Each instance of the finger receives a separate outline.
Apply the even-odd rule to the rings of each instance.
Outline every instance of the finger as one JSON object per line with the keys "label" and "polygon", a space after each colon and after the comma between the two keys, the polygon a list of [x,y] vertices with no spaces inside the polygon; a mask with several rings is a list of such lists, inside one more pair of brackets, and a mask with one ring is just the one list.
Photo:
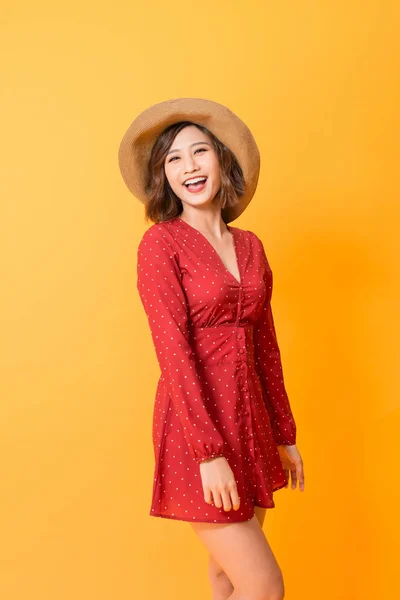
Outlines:
{"label": "finger", "polygon": [[204,499],[206,503],[211,504],[213,503],[213,499],[211,490],[212,489],[208,488],[204,491]]}
{"label": "finger", "polygon": [[221,496],[218,490],[213,490],[214,505],[218,508],[220,508],[222,507],[222,503]]}
{"label": "finger", "polygon": [[296,470],[292,469],[291,471],[292,483],[292,489],[295,489],[297,484],[297,477]]}
{"label": "finger", "polygon": [[299,484],[300,490],[304,491],[305,480],[304,473],[303,469],[299,469]]}
{"label": "finger", "polygon": [[233,488],[232,490],[231,488],[230,494],[232,505],[234,510],[238,510],[240,506],[240,498],[237,489],[236,484]]}
{"label": "finger", "polygon": [[285,488],[287,488],[289,483],[289,471],[288,469],[284,469],[285,476],[287,480],[287,482],[285,486]]}
{"label": "finger", "polygon": [[227,489],[226,491],[225,489],[221,491],[221,494],[223,502],[223,506],[225,511],[230,511],[232,508],[231,499]]}

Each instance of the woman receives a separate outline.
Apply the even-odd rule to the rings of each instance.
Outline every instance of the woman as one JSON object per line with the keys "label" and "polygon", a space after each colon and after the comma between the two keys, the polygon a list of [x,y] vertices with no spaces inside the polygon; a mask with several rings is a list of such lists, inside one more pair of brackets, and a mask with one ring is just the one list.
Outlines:
{"label": "woman", "polygon": [[257,145],[247,126],[226,107],[205,99],[185,98],[159,103],[146,110],[131,124],[120,145],[119,162],[122,175],[131,192],[146,205],[146,217],[154,222],[143,235],[138,247],[137,288],[147,316],[161,372],[157,388],[153,417],[153,439],[155,455],[154,485],[150,515],[188,521],[209,551],[209,573],[214,600],[237,599],[261,600],[284,598],[282,573],[262,529],[266,509],[274,507],[273,492],[288,485],[290,472],[293,490],[299,480],[300,490],[304,490],[303,462],[296,445],[296,426],[285,388],[278,344],[271,310],[272,274],[261,240],[252,232],[226,224],[242,213],[254,194],[258,180],[260,160]]}

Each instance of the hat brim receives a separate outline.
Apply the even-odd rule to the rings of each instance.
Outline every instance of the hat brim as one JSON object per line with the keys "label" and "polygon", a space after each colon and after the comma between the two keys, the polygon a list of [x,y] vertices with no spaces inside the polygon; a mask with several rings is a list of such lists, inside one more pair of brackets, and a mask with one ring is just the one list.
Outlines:
{"label": "hat brim", "polygon": [[245,209],[254,195],[258,182],[260,167],[260,156],[257,144],[250,130],[242,120],[226,107],[214,101],[198,98],[179,98],[165,101],[151,106],[142,112],[132,123],[126,132],[120,144],[118,156],[120,170],[124,181],[129,189],[136,198],[144,204],[148,199],[145,191],[147,171],[147,167],[153,145],[160,134],[169,126],[180,121],[188,120],[206,127],[224,144],[233,152],[243,172],[245,183],[245,191],[235,206],[222,209],[222,215],[225,222],[229,222],[237,218]]}

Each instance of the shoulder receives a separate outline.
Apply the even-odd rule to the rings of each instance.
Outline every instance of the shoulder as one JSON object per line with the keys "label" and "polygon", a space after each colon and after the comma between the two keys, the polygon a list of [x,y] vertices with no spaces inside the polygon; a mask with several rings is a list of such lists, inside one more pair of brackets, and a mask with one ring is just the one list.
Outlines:
{"label": "shoulder", "polygon": [[263,248],[264,248],[263,242],[261,238],[253,231],[249,230],[245,230],[246,233],[253,242],[254,243],[259,246]]}
{"label": "shoulder", "polygon": [[243,238],[250,245],[256,250],[260,250],[264,251],[264,247],[262,242],[260,238],[253,231],[244,229],[238,227],[234,227],[234,228]]}
{"label": "shoulder", "polygon": [[151,251],[159,249],[160,251],[164,251],[168,248],[173,250],[173,242],[174,238],[167,222],[153,223],[143,234],[138,245],[138,252]]}
{"label": "shoulder", "polygon": [[244,230],[246,234],[253,243],[259,246],[263,246],[261,239],[256,235],[256,233],[250,230]]}
{"label": "shoulder", "polygon": [[166,274],[168,277],[174,273],[179,276],[179,259],[173,234],[167,222],[153,223],[143,234],[139,242],[137,249],[137,267],[138,273],[144,274],[155,271]]}
{"label": "shoulder", "polygon": [[230,228],[235,230],[241,235],[250,240],[255,240],[261,243],[261,241],[258,237],[253,231],[245,229],[235,226],[229,225]]}
{"label": "shoulder", "polygon": [[254,232],[250,230],[241,230],[246,237],[245,238],[248,242],[252,253],[259,256],[260,260],[266,265],[267,270],[270,270],[270,266],[269,262],[267,258],[266,251],[262,239]]}

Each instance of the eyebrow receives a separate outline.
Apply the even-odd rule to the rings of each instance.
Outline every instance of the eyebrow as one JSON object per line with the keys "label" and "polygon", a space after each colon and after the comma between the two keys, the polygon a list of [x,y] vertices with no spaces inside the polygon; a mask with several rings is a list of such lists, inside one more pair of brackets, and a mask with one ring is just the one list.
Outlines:
{"label": "eyebrow", "polygon": [[[205,141],[203,142],[197,142],[192,144],[191,147],[195,146],[196,145],[201,145],[206,144],[210,146],[212,145]],[[171,153],[181,150],[179,149],[172,149],[174,150],[170,150],[167,154],[167,156]]]}

